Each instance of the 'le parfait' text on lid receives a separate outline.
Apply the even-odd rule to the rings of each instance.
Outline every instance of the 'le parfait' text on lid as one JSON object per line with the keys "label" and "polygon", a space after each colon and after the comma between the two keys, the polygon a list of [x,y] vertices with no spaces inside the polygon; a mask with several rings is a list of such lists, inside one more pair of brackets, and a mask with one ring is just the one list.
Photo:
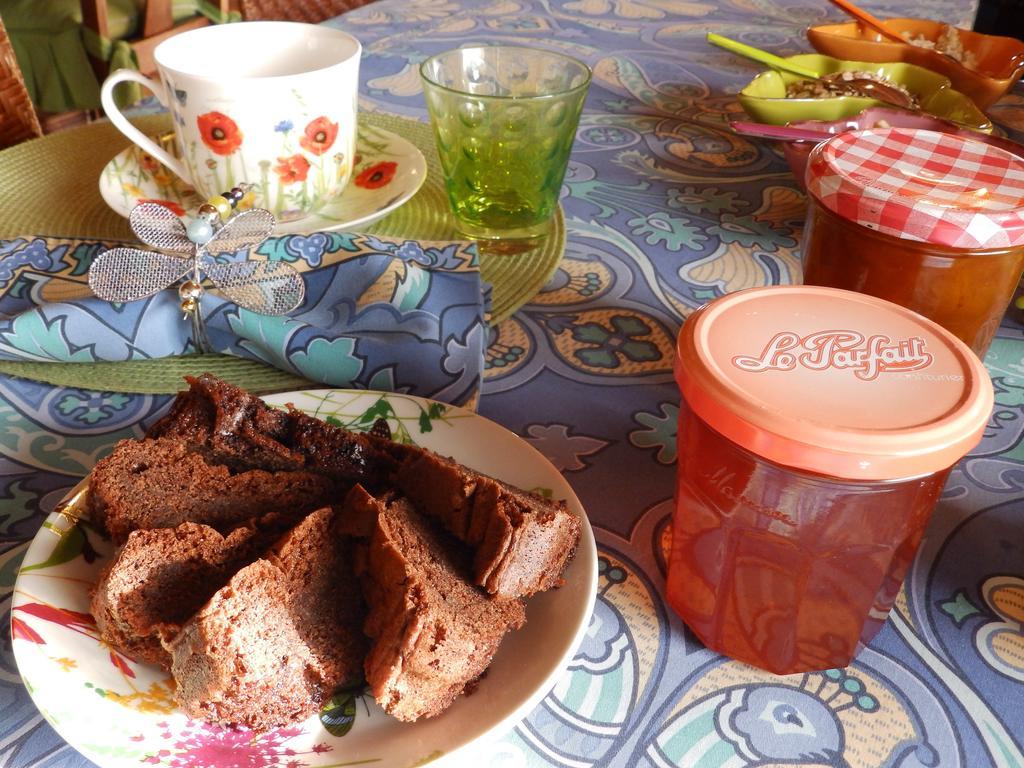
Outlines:
{"label": "'le parfait' text on lid", "polygon": [[936,324],[911,311],[877,298],[843,290],[806,286],[749,289],[720,298],[690,319],[679,340],[675,372],[686,401],[711,427],[738,444],[774,462],[832,476],[862,479],[887,479],[916,476],[948,467],[977,443],[992,408],[993,389],[985,368],[968,347]]}

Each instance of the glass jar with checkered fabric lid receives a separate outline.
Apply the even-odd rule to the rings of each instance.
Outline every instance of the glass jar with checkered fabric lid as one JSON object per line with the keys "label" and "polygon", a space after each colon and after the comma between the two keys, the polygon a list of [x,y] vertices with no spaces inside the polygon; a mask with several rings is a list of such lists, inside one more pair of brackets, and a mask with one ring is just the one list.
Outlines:
{"label": "glass jar with checkered fabric lid", "polygon": [[969,345],[980,358],[987,351],[1024,268],[1024,160],[1002,149],[969,138],[926,130],[887,128],[843,133],[818,146],[810,156],[806,180],[811,202],[803,248],[804,284],[843,288],[876,296],[909,308],[937,322]]}

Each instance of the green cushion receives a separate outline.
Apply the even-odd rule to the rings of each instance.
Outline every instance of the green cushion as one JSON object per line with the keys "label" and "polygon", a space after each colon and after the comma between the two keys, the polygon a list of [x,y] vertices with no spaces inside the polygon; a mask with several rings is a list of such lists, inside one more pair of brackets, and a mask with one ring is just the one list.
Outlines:
{"label": "green cushion", "polygon": [[[81,5],[79,0],[0,0],[0,15],[6,27],[30,96],[37,108],[44,112],[56,113],[78,109],[99,109],[99,85],[89,62],[81,25]],[[123,40],[134,36],[142,21],[142,10],[145,0],[108,0],[108,17],[111,40]],[[131,53],[126,46],[94,45],[93,53],[98,54],[97,47],[105,51],[101,57],[111,61],[112,68],[131,65]],[[199,0],[174,0],[172,10],[175,22],[196,15]]]}
{"label": "green cushion", "polygon": [[77,109],[93,109],[99,107],[99,85],[85,51],[80,29],[73,26],[57,32],[25,31],[11,32],[10,38],[30,96],[37,108],[44,112],[57,113]]}
{"label": "green cushion", "polygon": [[[79,27],[82,19],[80,0],[0,0],[0,14],[9,33],[24,31],[38,31],[52,33],[71,27]],[[142,21],[145,0],[108,0],[109,36],[113,39],[126,39],[134,36]],[[199,0],[172,0],[172,15],[175,23],[198,14]]]}
{"label": "green cushion", "polygon": [[[13,40],[18,32],[41,32],[50,34],[70,28],[79,28],[82,18],[80,0],[0,0],[0,14]],[[131,36],[140,24],[140,4],[135,0],[108,0],[108,18],[111,38],[123,39]]]}

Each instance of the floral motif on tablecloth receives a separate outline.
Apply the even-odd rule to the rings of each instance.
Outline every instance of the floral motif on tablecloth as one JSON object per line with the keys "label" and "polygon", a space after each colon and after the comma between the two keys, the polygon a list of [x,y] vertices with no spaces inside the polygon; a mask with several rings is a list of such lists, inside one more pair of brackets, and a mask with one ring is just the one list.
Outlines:
{"label": "floral motif on tablecloth", "polygon": [[[624,141],[628,130],[645,137],[643,142],[617,152],[613,163],[629,172],[630,183],[622,183],[616,177],[598,176],[589,162],[573,160],[564,183],[572,204],[569,208],[587,216],[584,226],[569,218],[570,230],[605,241],[641,265],[648,258],[642,250],[635,257],[630,251],[636,242],[680,256],[676,280],[671,279],[672,270],[659,268],[657,298],[662,307],[684,316],[696,305],[725,292],[772,283],[788,283],[800,272],[796,246],[806,207],[805,196],[788,186],[768,184],[753,201],[727,184],[773,178],[764,172],[764,159],[747,141],[724,132],[681,121],[653,120],[648,116],[620,117],[615,125],[607,125],[609,118],[583,116],[579,135],[590,145]],[[628,83],[646,98],[659,101],[631,68],[621,61],[615,69],[619,84]],[[707,186],[708,173],[714,173],[714,186]]]}
{"label": "floral motif on tablecloth", "polygon": [[[995,406],[986,429],[986,438],[982,446],[972,451],[960,466],[968,481],[990,491],[1001,493],[1024,490],[1024,471],[1020,468],[1024,458],[1024,371],[1024,353],[1018,339],[996,337],[984,360],[991,376],[995,393]],[[965,493],[967,488],[954,476],[945,493]]]}
{"label": "floral motif on tablecloth", "polygon": [[634,413],[633,418],[641,427],[630,432],[629,437],[631,444],[642,449],[656,448],[656,460],[662,464],[670,465],[675,463],[677,454],[677,426],[679,407],[676,403],[660,403],[657,414],[643,411]]}
{"label": "floral motif on tablecloth", "polygon": [[975,643],[982,658],[997,671],[1013,679],[1024,682],[1024,579],[1014,575],[991,576],[980,588],[987,610],[995,617],[979,626],[975,632]]}
{"label": "floral motif on tablecloth", "polygon": [[[926,541],[919,559],[924,578],[908,581],[909,609],[920,624],[918,631],[946,666],[938,672],[943,677],[955,674],[980,690],[998,692],[1000,699],[1020,696],[1024,690],[1024,581],[1020,569],[1024,548],[1018,529],[1020,502],[1016,498],[989,506],[961,518],[957,513],[958,485],[965,480],[954,477],[947,486],[950,501],[939,501],[929,532],[942,546],[933,548]],[[1003,463],[999,470],[1011,480],[1020,480],[1020,469]],[[971,471],[985,477],[987,458],[979,457]]]}
{"label": "floral motif on tablecloth", "polygon": [[548,318],[545,328],[555,349],[569,365],[584,371],[614,376],[621,375],[636,375],[643,372],[662,371],[670,367],[674,346],[674,336],[659,322],[650,316],[623,311],[577,311],[564,318]]}
{"label": "floral motif on tablecloth", "polygon": [[730,244],[738,243],[748,250],[753,249],[770,252],[785,248],[793,249],[798,243],[786,229],[779,228],[754,216],[722,213],[718,224],[710,227],[706,230],[709,235],[717,236],[722,243]]}
{"label": "floral motif on tablecloth", "polygon": [[615,279],[615,275],[605,264],[595,259],[584,259],[570,253],[560,262],[554,275],[541,292],[530,301],[531,305],[550,306],[580,304],[596,301],[607,294]]}
{"label": "floral motif on tablecloth", "polygon": [[[57,487],[67,487],[70,479],[85,475],[100,457],[109,451],[111,445],[119,439],[137,437],[139,433],[138,421],[151,415],[161,401],[151,396],[132,396],[126,401],[117,396],[109,406],[102,406],[93,398],[105,396],[86,390],[68,389],[69,401],[60,396],[51,396],[52,390],[46,385],[24,380],[6,390],[6,399],[0,399],[0,461],[13,458],[21,469],[7,475],[15,477],[22,472],[58,473]],[[105,417],[90,424],[82,419],[85,407],[98,408],[105,413]],[[7,478],[0,472],[0,507],[4,506],[4,485]],[[33,429],[25,429],[26,422],[33,425]]]}
{"label": "floral motif on tablecloth", "polygon": [[[640,258],[641,254],[631,250],[624,254],[619,249],[635,248],[622,234],[598,224],[570,221],[571,228],[594,239],[571,244],[550,282],[521,313],[493,329],[487,355],[487,379],[500,379],[510,387],[514,381],[528,381],[540,359],[570,379],[600,382],[595,376],[607,372],[619,382],[635,377],[639,380],[654,375],[661,376],[670,373],[677,319],[669,315],[651,316],[629,311],[613,313],[588,310],[613,300],[637,287],[627,276],[629,258]],[[652,289],[662,291],[665,301],[683,315],[691,309],[666,286],[652,283]],[[532,305],[539,310],[535,321]]]}
{"label": "floral motif on tablecloth", "polygon": [[535,340],[529,331],[517,317],[513,316],[492,329],[491,336],[486,352],[484,378],[491,378],[508,374],[521,369],[527,365],[536,347]]}
{"label": "floral motif on tablecloth", "polygon": [[[853,667],[779,677],[732,661],[712,662],[650,726],[651,736],[636,764],[645,768],[706,768],[781,765],[842,765],[851,768],[887,768],[925,766],[952,768],[961,764],[949,720],[931,694],[924,694],[918,682],[914,686],[922,695],[911,702],[877,668],[867,652]],[[876,662],[884,667],[891,667],[883,657]],[[900,678],[908,678],[908,672],[899,671]]]}
{"label": "floral motif on tablecloth", "polygon": [[651,335],[652,327],[641,319],[623,314],[610,314],[607,318],[607,324],[603,322],[589,322],[575,325],[571,331],[572,340],[579,343],[573,354],[580,361],[589,367],[610,368],[617,368],[621,365],[632,363],[644,363],[659,360],[663,357],[656,344],[644,338]]}
{"label": "floral motif on tablecloth", "polygon": [[447,18],[461,10],[462,6],[450,0],[417,0],[417,2],[408,4],[403,3],[400,10],[381,10],[376,6],[366,9],[365,13],[344,19],[345,21],[359,26],[388,25],[393,23],[410,24],[416,25],[435,20]]}
{"label": "floral motif on tablecloth", "polygon": [[577,428],[570,425],[558,423],[531,424],[527,427],[525,438],[539,451],[561,472],[575,472],[585,469],[592,461],[592,457],[607,447],[609,442],[583,433]]}
{"label": "floral motif on tablecloth", "polygon": [[563,766],[597,766],[614,757],[630,727],[641,721],[650,702],[649,694],[656,686],[664,670],[664,637],[668,626],[650,619],[664,616],[652,586],[634,564],[602,546],[598,559],[599,580],[597,600],[589,629],[575,658],[552,692],[532,714],[518,726],[508,740],[524,761],[526,754],[537,751]]}
{"label": "floral motif on tablecloth", "polygon": [[[584,145],[588,144],[597,147],[622,148],[636,144],[642,139],[642,133],[630,127],[617,125],[595,125],[582,128],[577,135],[577,141]],[[578,167],[579,162],[570,161],[570,166],[565,179],[570,182],[578,180],[578,173],[573,167]],[[593,178],[592,168],[590,177]]]}
{"label": "floral motif on tablecloth", "polygon": [[702,227],[692,225],[691,219],[659,211],[644,216],[628,219],[626,223],[633,235],[643,238],[648,245],[661,245],[671,252],[677,252],[683,250],[699,250],[701,246],[708,238],[702,232]]}
{"label": "floral motif on tablecloth", "polygon": [[712,213],[734,212],[738,210],[741,204],[737,193],[713,188],[698,188],[694,186],[688,186],[680,189],[674,188],[669,188],[667,204],[670,208],[699,213],[703,212]]}
{"label": "floral motif on tablecloth", "polygon": [[790,282],[793,275],[800,275],[799,261],[794,253],[797,232],[793,223],[798,217],[802,218],[806,203],[802,196],[792,190],[780,187],[773,187],[766,191],[761,206],[751,214],[743,215],[721,212],[719,223],[708,228],[708,233],[716,236],[719,246],[709,256],[689,263],[680,268],[680,277],[688,283],[712,287],[724,294],[751,287]]}

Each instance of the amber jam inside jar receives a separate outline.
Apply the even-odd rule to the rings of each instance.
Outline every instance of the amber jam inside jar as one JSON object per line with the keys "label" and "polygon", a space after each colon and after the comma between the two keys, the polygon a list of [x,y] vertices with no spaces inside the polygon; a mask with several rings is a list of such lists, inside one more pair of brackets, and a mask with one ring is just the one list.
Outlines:
{"label": "amber jam inside jar", "polygon": [[882,298],[913,310],[940,324],[969,346],[980,357],[984,356],[1007,308],[1024,267],[1024,159],[1002,149],[967,137],[920,129],[886,128],[844,132],[816,146],[810,153],[805,179],[811,203],[803,247],[803,284],[847,289]]}
{"label": "amber jam inside jar", "polygon": [[804,284],[841,288],[869,294],[907,307],[938,323],[963,341],[980,357],[984,357],[1003,317],[1024,267],[1024,246],[1011,248],[967,250],[902,239],[878,232],[842,218],[815,201],[811,205],[804,236],[803,277]]}
{"label": "amber jam inside jar", "polygon": [[672,547],[667,580],[667,601],[706,646],[741,661],[781,674],[847,666],[861,647],[878,632],[894,602],[949,473],[949,468],[922,477],[888,481],[852,481],[805,472],[761,459],[712,429],[682,401],[678,426],[679,456]]}
{"label": "amber jam inside jar", "polygon": [[678,337],[674,371],[681,395],[677,437],[678,461],[666,595],[667,601],[709,649],[783,675],[846,666],[882,626],[898,594],[952,466],[978,443],[994,404],[991,381],[979,358],[949,331],[907,308],[861,293],[816,286],[781,286],[733,292],[699,308],[686,321]]}

